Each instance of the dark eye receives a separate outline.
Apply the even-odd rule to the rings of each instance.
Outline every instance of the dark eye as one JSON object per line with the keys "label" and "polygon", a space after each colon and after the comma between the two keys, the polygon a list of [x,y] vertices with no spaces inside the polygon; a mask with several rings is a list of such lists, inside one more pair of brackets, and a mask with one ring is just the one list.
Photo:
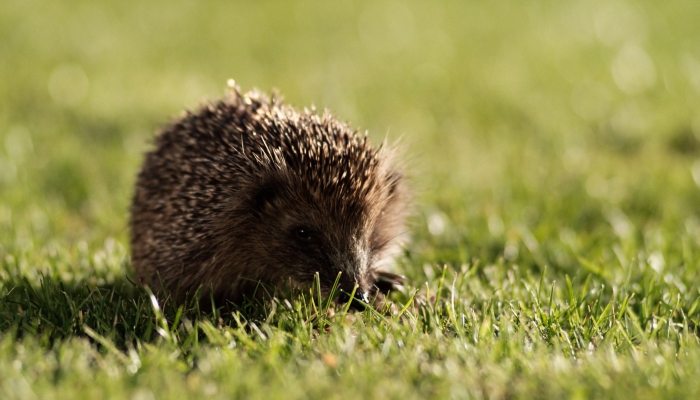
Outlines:
{"label": "dark eye", "polygon": [[316,235],[314,231],[304,226],[300,226],[293,229],[293,234],[296,239],[300,242],[305,243],[309,243],[315,241]]}

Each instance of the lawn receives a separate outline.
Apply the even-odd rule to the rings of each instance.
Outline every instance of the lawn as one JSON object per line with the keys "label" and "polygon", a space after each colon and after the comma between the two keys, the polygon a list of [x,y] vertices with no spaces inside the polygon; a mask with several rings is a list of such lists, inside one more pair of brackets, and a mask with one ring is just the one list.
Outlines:
{"label": "lawn", "polygon": [[[304,398],[485,398],[494,399],[573,398],[700,398],[700,27],[700,1],[650,1],[371,1],[102,1],[4,0],[0,14],[0,397],[9,399]],[[310,293],[245,310],[226,307],[204,314],[195,306],[159,301],[132,284],[128,243],[128,209],[136,172],[156,130],[181,112],[222,95],[230,77],[245,89],[279,90],[290,105],[327,108],[378,143],[385,138],[403,143],[408,174],[415,196],[410,242],[397,262],[408,281],[404,290],[392,294],[395,313],[347,312]]]}

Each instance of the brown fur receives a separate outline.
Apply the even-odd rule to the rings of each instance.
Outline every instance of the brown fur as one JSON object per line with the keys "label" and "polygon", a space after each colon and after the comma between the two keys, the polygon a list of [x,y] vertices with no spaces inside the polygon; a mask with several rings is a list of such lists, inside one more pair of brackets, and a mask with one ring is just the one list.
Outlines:
{"label": "brown fur", "polygon": [[395,164],[393,151],[384,146],[372,147],[366,137],[355,132],[326,112],[321,116],[312,111],[298,111],[256,91],[242,95],[236,87],[227,98],[187,114],[164,129],[156,138],[156,148],[147,154],[138,178],[131,211],[131,233],[132,261],[139,281],[155,289],[162,288],[181,299],[186,292],[193,292],[200,287],[218,298],[236,302],[251,294],[258,282],[273,286],[310,287],[317,272],[324,293],[328,293],[340,271],[340,289],[351,292],[356,283],[359,290],[370,295],[387,288],[381,281],[395,276],[379,270],[402,237],[406,205],[406,192],[401,174]]}

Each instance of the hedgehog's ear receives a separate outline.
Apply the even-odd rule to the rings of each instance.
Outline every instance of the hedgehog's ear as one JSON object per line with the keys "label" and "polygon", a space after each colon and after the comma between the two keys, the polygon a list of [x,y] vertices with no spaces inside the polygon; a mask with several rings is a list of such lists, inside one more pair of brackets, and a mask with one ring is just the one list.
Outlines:
{"label": "hedgehog's ear", "polygon": [[262,211],[265,207],[273,202],[278,195],[278,190],[273,186],[263,186],[255,190],[251,199],[253,208],[258,211]]}
{"label": "hedgehog's ear", "polygon": [[386,179],[386,183],[389,189],[388,193],[389,197],[393,196],[398,188],[403,177],[403,173],[399,171],[394,170],[388,174]]}

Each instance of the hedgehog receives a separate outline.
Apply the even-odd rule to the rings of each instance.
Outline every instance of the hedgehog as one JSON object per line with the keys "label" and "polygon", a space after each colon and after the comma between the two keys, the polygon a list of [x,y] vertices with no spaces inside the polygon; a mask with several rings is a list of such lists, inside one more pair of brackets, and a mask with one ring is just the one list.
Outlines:
{"label": "hedgehog", "polygon": [[195,112],[189,111],[156,134],[154,149],[147,153],[137,178],[130,219],[132,262],[138,282],[183,301],[194,293],[202,300],[212,298],[218,304],[227,301],[235,304],[279,289],[320,287],[322,294],[340,293],[342,301],[361,308],[402,283],[403,277],[392,272],[394,257],[403,245],[409,193],[397,157],[397,149],[384,142],[374,148],[366,135],[351,129],[326,110],[320,116],[314,107],[300,111],[286,104],[276,95],[269,96],[256,90],[241,95],[240,88],[230,81],[228,94],[224,98],[207,103]]}

